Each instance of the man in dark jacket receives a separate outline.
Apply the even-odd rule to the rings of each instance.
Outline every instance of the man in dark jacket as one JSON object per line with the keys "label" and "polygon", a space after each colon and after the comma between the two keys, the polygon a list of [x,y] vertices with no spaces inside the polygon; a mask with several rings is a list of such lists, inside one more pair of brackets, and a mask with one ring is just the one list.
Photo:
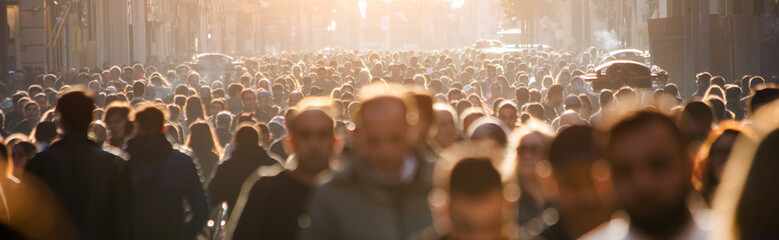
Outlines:
{"label": "man in dark jacket", "polygon": [[219,206],[224,202],[228,204],[228,209],[232,209],[239,194],[241,187],[248,176],[256,170],[259,166],[268,165],[279,164],[279,161],[274,159],[268,154],[266,150],[259,145],[259,134],[256,128],[250,125],[241,125],[236,131],[234,140],[235,148],[230,158],[218,166],[214,177],[209,184],[208,189],[212,206]]}
{"label": "man in dark jacket", "polygon": [[80,239],[119,239],[125,235],[123,228],[127,223],[123,222],[126,217],[123,211],[129,208],[128,203],[122,200],[128,199],[129,179],[123,159],[117,156],[104,151],[99,145],[90,140],[87,136],[88,127],[92,119],[92,112],[95,107],[92,99],[79,90],[62,96],[57,103],[56,110],[61,116],[60,122],[65,133],[64,137],[29,161],[27,167],[28,171],[46,182],[65,206],[77,227]]}
{"label": "man in dark jacket", "polygon": [[[133,173],[133,239],[194,239],[207,220],[208,209],[206,197],[193,158],[175,149],[164,135],[163,123],[165,118],[162,110],[152,106],[142,106],[135,116],[136,137],[128,141],[128,146],[126,150],[130,155],[129,164]],[[188,202],[192,212],[192,217],[188,222],[182,203],[185,199]]]}
{"label": "man in dark jacket", "polygon": [[427,202],[427,197],[432,187],[432,164],[410,147],[409,137],[412,132],[411,125],[417,124],[418,116],[413,98],[401,98],[395,94],[400,93],[399,86],[392,86],[393,90],[388,90],[377,84],[364,91],[361,99],[362,105],[355,115],[355,148],[358,152],[358,158],[330,181],[314,191],[309,209],[310,226],[301,233],[301,239],[403,239],[433,223]]}
{"label": "man in dark jacket", "polygon": [[[316,186],[321,183],[322,176],[328,172],[330,160],[334,157],[336,144],[334,112],[327,98],[308,98],[298,105],[300,110],[298,114],[287,115],[286,122],[289,129],[288,142],[295,150],[293,159],[297,164],[296,168],[284,171],[272,176],[263,176],[254,181],[250,177],[244,185],[252,187],[249,194],[241,194],[231,219],[231,225],[227,228],[235,230],[232,239],[296,239],[299,232],[302,227],[298,220],[304,218],[311,193]],[[238,224],[235,228],[231,226]]]}

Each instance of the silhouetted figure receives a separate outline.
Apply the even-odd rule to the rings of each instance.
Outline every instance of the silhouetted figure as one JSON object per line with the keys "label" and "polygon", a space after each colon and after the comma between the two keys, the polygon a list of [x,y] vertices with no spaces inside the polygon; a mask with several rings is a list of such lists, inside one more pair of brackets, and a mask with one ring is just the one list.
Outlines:
{"label": "silhouetted figure", "polygon": [[[410,126],[416,123],[406,117],[416,113],[414,104],[409,104],[399,97],[387,93],[374,95],[369,93],[365,95],[360,108],[355,116],[355,147],[360,157],[335,176],[332,181],[315,190],[310,207],[311,226],[302,232],[301,239],[403,239],[433,223],[427,204],[427,197],[432,185],[432,166],[417,152],[410,148]],[[379,91],[383,86],[374,84],[369,91]]]}
{"label": "silhouetted figure", "polygon": [[[671,119],[663,114],[649,111],[638,111],[616,123],[609,133],[605,157],[611,167],[611,174],[619,204],[627,213],[630,219],[629,224],[625,224],[625,219],[616,218],[602,225],[586,235],[581,239],[634,239],[638,238],[667,239],[704,239],[708,236],[706,220],[695,214],[696,210],[687,206],[688,196],[693,189],[691,181],[692,173],[692,160],[688,154],[683,135]],[[614,234],[615,230],[625,234]]]}
{"label": "silhouetted figure", "polygon": [[62,139],[54,143],[31,160],[27,165],[29,172],[36,175],[50,186],[58,197],[64,204],[77,226],[80,239],[120,239],[126,237],[128,225],[126,211],[131,210],[128,204],[129,176],[123,159],[107,152],[103,151],[101,147],[87,137],[88,126],[92,120],[92,112],[95,107],[92,99],[81,92],[77,91],[66,94],[59,99],[56,108],[61,117],[60,122],[65,135]]}
{"label": "silhouetted figure", "polygon": [[[241,212],[240,199],[234,214],[240,213],[240,219],[236,214],[230,221],[238,220],[233,239],[296,239],[299,231],[306,226],[301,224],[301,220],[305,221],[310,196],[315,187],[322,183],[322,175],[330,169],[330,162],[334,157],[336,142],[334,128],[335,124],[332,111],[328,105],[301,106],[300,113],[291,115],[287,122],[289,130],[288,140],[295,149],[295,158],[291,160],[297,163],[295,168],[280,172],[278,175],[263,177],[252,183],[247,180],[246,184],[254,184],[249,194],[241,194],[241,199],[245,199],[245,206]],[[327,100],[318,99],[323,103]],[[303,105],[308,101],[304,100]]]}
{"label": "silhouetted figure", "polygon": [[[136,130],[136,136],[128,141],[126,150],[130,155],[129,163],[133,174],[133,201],[132,218],[133,229],[131,239],[193,239],[206,222],[208,209],[205,193],[194,162],[192,158],[174,148],[165,136],[163,125],[165,117],[161,110],[153,106],[141,106],[141,110],[135,113],[134,123]],[[191,210],[191,219],[185,214],[183,203],[186,199]]]}
{"label": "silhouetted figure", "polygon": [[259,145],[259,141],[260,135],[255,127],[247,125],[242,125],[236,131],[234,141],[235,149],[233,150],[230,158],[219,165],[216,170],[215,174],[208,187],[208,191],[212,206],[221,206],[221,202],[226,202],[229,210],[233,208],[240,192],[241,187],[248,176],[253,173],[259,166],[268,165],[279,164],[279,162],[269,156],[266,150]]}

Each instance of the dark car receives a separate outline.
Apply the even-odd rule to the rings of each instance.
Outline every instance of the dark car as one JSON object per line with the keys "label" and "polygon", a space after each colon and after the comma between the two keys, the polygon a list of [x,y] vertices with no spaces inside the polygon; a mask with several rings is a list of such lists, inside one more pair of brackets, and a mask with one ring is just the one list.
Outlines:
{"label": "dark car", "polygon": [[598,66],[594,69],[594,73],[587,74],[584,76],[584,80],[592,82],[592,90],[610,89],[615,90],[623,86],[629,86],[635,88],[651,88],[653,80],[659,76],[651,71],[651,67],[639,62],[628,60],[613,60]]}

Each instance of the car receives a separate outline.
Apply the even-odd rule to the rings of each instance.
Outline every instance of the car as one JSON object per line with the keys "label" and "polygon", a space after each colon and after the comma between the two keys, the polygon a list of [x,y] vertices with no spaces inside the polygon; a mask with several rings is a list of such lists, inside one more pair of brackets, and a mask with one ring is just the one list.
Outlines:
{"label": "car", "polygon": [[230,56],[218,53],[203,53],[195,56],[192,63],[189,64],[194,70],[201,74],[201,78],[208,81],[220,80],[225,74],[234,72],[234,67],[240,65],[241,62]]}
{"label": "car", "polygon": [[620,50],[615,50],[608,53],[605,57],[612,57],[617,60],[630,60],[646,64],[649,64],[650,55],[648,51],[644,51],[637,49],[618,49]]}
{"label": "car", "polygon": [[478,49],[498,48],[500,48],[504,45],[501,41],[497,40],[492,40],[480,39],[482,40],[477,40],[472,46],[473,48]]}
{"label": "car", "polygon": [[651,88],[654,80],[658,79],[658,74],[654,73],[651,66],[638,62],[630,60],[613,60],[595,67],[593,73],[586,74],[583,79],[592,83],[592,89],[598,91],[604,89],[616,90],[624,86],[629,86],[635,88]]}

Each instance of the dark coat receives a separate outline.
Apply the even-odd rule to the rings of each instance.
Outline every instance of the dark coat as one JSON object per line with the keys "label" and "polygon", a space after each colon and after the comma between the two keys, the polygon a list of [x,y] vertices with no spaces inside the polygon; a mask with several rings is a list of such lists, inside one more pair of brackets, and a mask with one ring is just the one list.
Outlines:
{"label": "dark coat", "polygon": [[212,205],[218,205],[223,202],[227,202],[229,209],[232,209],[240,193],[241,188],[246,179],[250,174],[254,173],[257,168],[264,165],[280,164],[279,161],[271,157],[264,148],[258,145],[249,147],[236,148],[229,159],[223,162],[218,166],[214,177],[209,184],[208,189]]}
{"label": "dark coat", "polygon": [[67,136],[52,145],[29,161],[26,169],[48,184],[64,205],[77,226],[80,239],[118,239],[125,235],[125,229],[121,226],[126,226],[127,212],[129,205],[129,176],[124,159],[110,153],[103,151],[101,147],[86,137]]}
{"label": "dark coat", "polygon": [[[135,199],[133,203],[133,239],[193,239],[205,224],[208,218],[208,206],[204,190],[193,159],[180,151],[173,148],[164,135],[160,134],[138,136],[128,141],[127,151],[130,155],[129,165],[132,171]],[[173,223],[163,226],[149,224],[148,219],[137,219],[150,206],[156,204],[140,200],[138,193],[141,189],[138,188],[139,184],[158,177],[157,181],[167,194],[158,201],[168,201],[169,211],[175,219],[180,219],[179,223]],[[182,202],[187,199],[193,215],[190,221],[185,222],[185,214]]]}

